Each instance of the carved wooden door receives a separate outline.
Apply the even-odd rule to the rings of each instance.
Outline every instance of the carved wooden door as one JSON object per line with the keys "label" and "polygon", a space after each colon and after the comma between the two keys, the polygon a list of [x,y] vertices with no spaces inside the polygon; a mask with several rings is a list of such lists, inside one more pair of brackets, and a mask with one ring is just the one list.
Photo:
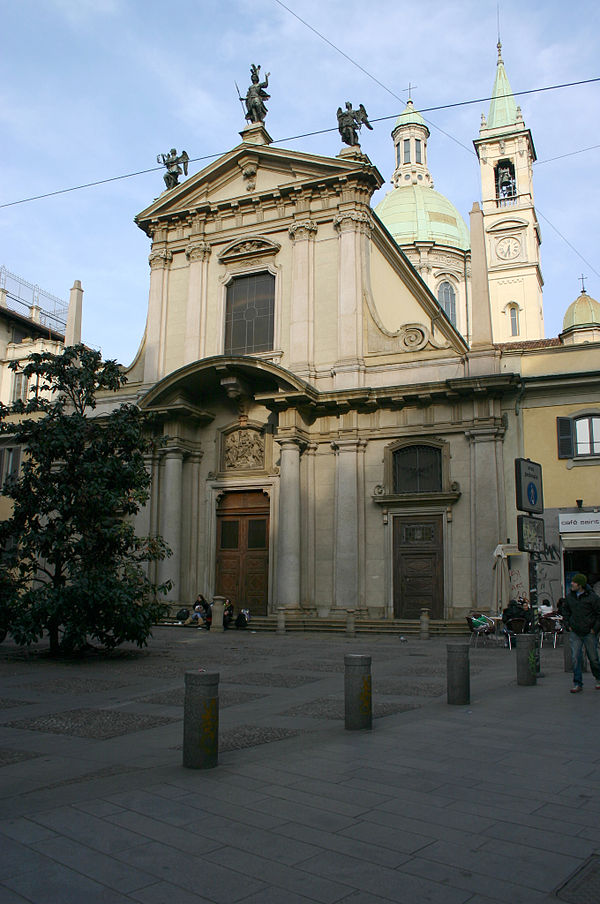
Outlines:
{"label": "carved wooden door", "polygon": [[268,573],[269,501],[261,491],[227,493],[222,497],[217,513],[216,594],[230,598],[237,613],[242,608],[249,608],[251,613],[256,615],[267,614],[268,592]]}
{"label": "carved wooden door", "polygon": [[393,589],[394,617],[398,618],[419,619],[421,608],[429,608],[431,618],[443,618],[444,606],[442,516],[428,515],[421,517],[395,517],[393,521]]}

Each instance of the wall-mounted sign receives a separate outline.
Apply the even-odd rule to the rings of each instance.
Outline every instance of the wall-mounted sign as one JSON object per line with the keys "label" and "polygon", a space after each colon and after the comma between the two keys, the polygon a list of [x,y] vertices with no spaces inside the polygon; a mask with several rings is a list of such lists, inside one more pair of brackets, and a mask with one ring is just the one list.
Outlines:
{"label": "wall-mounted sign", "polygon": [[542,471],[541,465],[528,459],[516,458],[515,466],[516,508],[521,511],[538,514],[542,514],[544,510],[543,502]]}
{"label": "wall-mounted sign", "polygon": [[545,541],[544,520],[526,515],[517,515],[518,546],[520,550],[527,552],[544,552],[545,546]]}
{"label": "wall-mounted sign", "polygon": [[600,531],[600,512],[579,512],[567,514],[559,513],[559,533],[576,532],[591,532]]}

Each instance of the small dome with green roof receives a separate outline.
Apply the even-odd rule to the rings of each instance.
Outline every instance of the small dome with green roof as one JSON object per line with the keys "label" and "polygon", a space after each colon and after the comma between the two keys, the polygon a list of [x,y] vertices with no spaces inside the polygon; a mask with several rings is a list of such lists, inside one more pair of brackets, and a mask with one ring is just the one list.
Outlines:
{"label": "small dome with green roof", "polygon": [[411,184],[392,189],[374,209],[399,246],[417,242],[431,242],[465,251],[470,248],[470,238],[468,229],[464,220],[452,203],[440,193],[428,186]]}
{"label": "small dome with green roof", "polygon": [[583,290],[579,296],[569,307],[566,312],[563,322],[563,331],[571,330],[584,327],[600,325],[600,303],[590,296]]}

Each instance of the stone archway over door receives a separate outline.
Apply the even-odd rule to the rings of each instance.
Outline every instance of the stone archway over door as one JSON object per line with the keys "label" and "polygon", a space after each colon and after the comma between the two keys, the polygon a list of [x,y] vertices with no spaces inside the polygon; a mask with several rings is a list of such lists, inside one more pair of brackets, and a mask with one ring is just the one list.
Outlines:
{"label": "stone archway over door", "polygon": [[262,491],[253,491],[233,491],[224,493],[220,500],[217,510],[216,594],[228,597],[233,603],[236,610],[247,606],[253,615],[267,615],[269,552],[268,546],[269,532],[269,501]]}
{"label": "stone archway over door", "polygon": [[394,617],[401,618],[418,619],[422,608],[429,608],[431,618],[443,618],[444,610],[444,593],[443,570],[444,560],[442,522],[442,515],[398,516],[393,518],[393,587]]}

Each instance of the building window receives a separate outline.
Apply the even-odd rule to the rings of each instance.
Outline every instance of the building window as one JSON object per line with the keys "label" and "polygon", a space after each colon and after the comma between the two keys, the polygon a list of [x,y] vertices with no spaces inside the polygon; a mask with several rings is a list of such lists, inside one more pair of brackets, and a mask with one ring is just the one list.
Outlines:
{"label": "building window", "polygon": [[415,138],[415,160],[417,164],[422,164],[422,155],[421,140]]}
{"label": "building window", "polygon": [[5,483],[8,479],[16,479],[18,475],[21,455],[20,454],[21,451],[19,446],[6,446],[0,448],[0,493]]}
{"label": "building window", "polygon": [[574,418],[562,417],[557,418],[558,455],[559,459],[600,455],[600,415],[586,415]]}
{"label": "building window", "polygon": [[446,314],[453,325],[456,326],[456,300],[455,291],[451,283],[447,281],[443,281],[438,288],[438,302]]}
{"label": "building window", "polygon": [[403,142],[403,161],[405,164],[410,163],[410,139],[405,139]]}
{"label": "building window", "polygon": [[20,401],[24,402],[27,400],[28,380],[22,372],[15,372],[13,379],[13,386],[12,401],[15,402]]}
{"label": "building window", "polygon": [[509,309],[510,316],[510,320],[511,336],[519,336],[519,313],[517,305],[511,305]]}
{"label": "building window", "polygon": [[270,273],[264,272],[245,276],[235,277],[227,287],[226,305],[224,355],[243,355],[272,350],[274,338],[274,315],[275,277]]}
{"label": "building window", "polygon": [[409,445],[397,450],[393,454],[393,492],[397,494],[442,492],[442,452],[440,448],[424,445]]}

